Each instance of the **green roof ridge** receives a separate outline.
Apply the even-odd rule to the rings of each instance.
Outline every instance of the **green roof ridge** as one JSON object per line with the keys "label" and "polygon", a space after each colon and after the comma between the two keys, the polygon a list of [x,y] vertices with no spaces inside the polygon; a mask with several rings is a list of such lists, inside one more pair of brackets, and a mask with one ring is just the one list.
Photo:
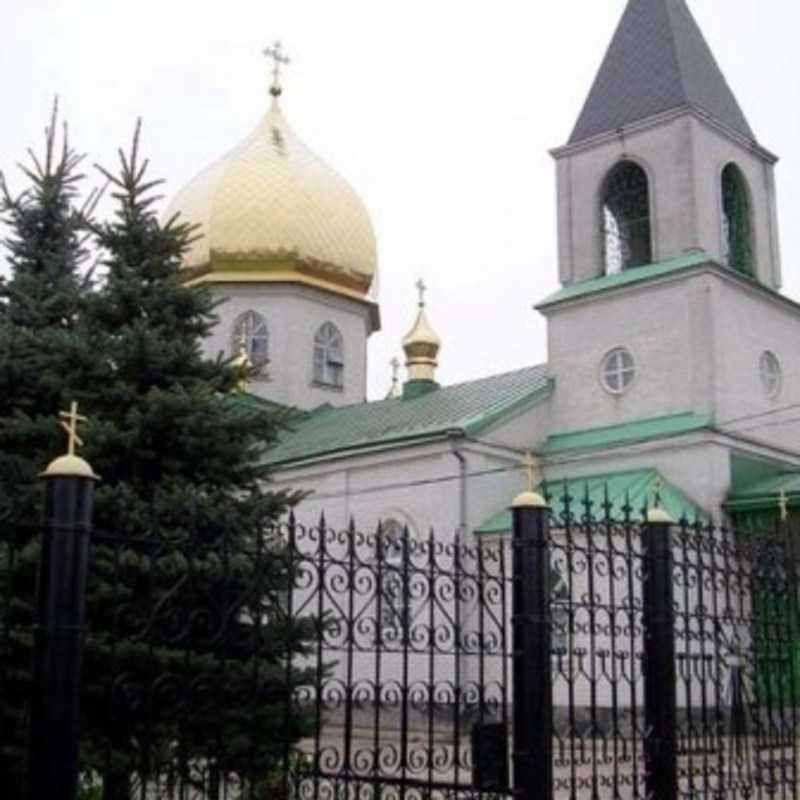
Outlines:
{"label": "green roof ridge", "polygon": [[619,442],[629,442],[633,440],[648,440],[709,427],[713,424],[713,414],[698,414],[694,412],[680,412],[662,416],[642,419],[636,421],[558,433],[549,436],[540,452],[546,454],[584,448],[595,448]]}
{"label": "green roof ridge", "polygon": [[617,273],[593,277],[582,281],[566,285],[547,297],[536,305],[536,309],[543,309],[560,302],[646,281],[706,264],[715,263],[704,251],[697,251],[676,257],[629,269]]}

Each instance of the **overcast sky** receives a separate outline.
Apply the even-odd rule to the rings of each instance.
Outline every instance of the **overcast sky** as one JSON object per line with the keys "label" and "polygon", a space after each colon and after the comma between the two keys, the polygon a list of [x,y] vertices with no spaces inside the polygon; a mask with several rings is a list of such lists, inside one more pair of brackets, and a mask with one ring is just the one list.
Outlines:
{"label": "overcast sky", "polygon": [[[118,146],[128,142],[137,116],[144,120],[144,148],[169,197],[198,171],[247,136],[267,107],[268,65],[260,54],[265,45],[280,37],[293,60],[285,78],[284,113],[299,136],[353,184],[370,210],[379,245],[382,330],[370,340],[369,396],[380,397],[389,386],[389,361],[413,320],[417,276],[429,283],[429,316],[444,342],[438,377],[447,384],[545,360],[545,326],[532,304],[557,288],[554,165],[547,150],[566,141],[625,4],[625,0],[251,0],[0,0],[5,27],[0,57],[0,167],[18,184],[13,165],[30,145],[39,145],[53,95],[57,93],[76,148],[108,166]],[[688,0],[760,142],[783,158],[777,168],[785,292],[800,297],[800,228],[794,223],[800,209],[800,4],[795,0]]]}

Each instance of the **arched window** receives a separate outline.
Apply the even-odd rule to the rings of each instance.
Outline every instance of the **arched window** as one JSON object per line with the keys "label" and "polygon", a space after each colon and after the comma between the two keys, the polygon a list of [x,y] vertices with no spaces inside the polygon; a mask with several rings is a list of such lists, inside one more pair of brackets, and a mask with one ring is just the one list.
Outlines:
{"label": "arched window", "polygon": [[314,337],[313,366],[313,379],[315,383],[336,387],[343,387],[344,356],[343,351],[343,342],[341,334],[334,324],[327,322],[320,327]]}
{"label": "arched window", "polygon": [[738,166],[730,162],[724,169],[721,178],[723,241],[723,261],[733,269],[744,274],[753,275],[753,269],[750,204],[748,190],[744,176]]}
{"label": "arched window", "polygon": [[609,274],[651,263],[652,259],[648,179],[644,169],[630,161],[621,161],[607,175],[603,185],[601,205],[603,232],[603,249],[605,272]]}
{"label": "arched window", "polygon": [[269,335],[266,321],[263,316],[254,311],[247,311],[236,319],[233,327],[232,344],[232,353],[236,354],[244,342],[250,360],[255,367],[264,367],[269,361]]}
{"label": "arched window", "polygon": [[408,549],[408,531],[398,520],[389,519],[381,524],[381,531],[376,554],[380,562],[380,583],[379,616],[380,627],[389,640],[400,633],[408,625],[409,609],[409,599],[407,595],[407,584],[408,569],[405,563],[409,556]]}

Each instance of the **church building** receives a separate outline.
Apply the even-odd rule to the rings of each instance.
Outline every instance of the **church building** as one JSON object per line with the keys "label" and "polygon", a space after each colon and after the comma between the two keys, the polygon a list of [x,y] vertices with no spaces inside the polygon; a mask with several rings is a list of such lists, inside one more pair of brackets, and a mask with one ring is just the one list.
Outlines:
{"label": "church building", "polygon": [[793,345],[800,340],[800,305],[782,294],[774,170],[778,158],[759,142],[684,0],[630,0],[568,141],[552,151],[557,177],[559,291],[548,297],[532,298],[548,323],[548,362],[445,387],[437,383],[437,361],[447,353],[435,331],[435,297],[428,307],[421,282],[419,308],[403,344],[407,373],[382,401],[366,402],[367,340],[380,326],[375,235],[363,202],[342,178],[302,143],[283,116],[278,68],[284,59],[278,46],[271,109],[244,142],[199,174],[174,199],[169,211],[200,225],[203,234],[186,257],[187,280],[208,285],[221,300],[219,325],[205,345],[210,356],[223,352],[255,367],[240,403],[289,405],[299,409],[294,428],[262,456],[276,484],[312,492],[297,510],[301,521],[312,525],[323,511],[329,526],[345,527],[352,517],[361,530],[409,531],[411,537],[496,537],[510,530],[509,504],[522,487],[520,464],[524,459],[560,515],[565,492],[600,516],[609,502],[613,513],[640,516],[645,506],[658,502],[673,516],[765,524],[800,502],[800,428],[793,423],[800,400],[800,374]]}

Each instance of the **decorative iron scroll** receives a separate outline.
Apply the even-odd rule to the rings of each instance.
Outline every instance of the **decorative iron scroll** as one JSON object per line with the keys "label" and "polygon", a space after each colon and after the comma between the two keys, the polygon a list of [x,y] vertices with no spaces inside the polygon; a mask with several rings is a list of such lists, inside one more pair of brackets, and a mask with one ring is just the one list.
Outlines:
{"label": "decorative iron scroll", "polygon": [[[113,800],[340,798],[363,800],[477,800],[512,796],[512,543],[501,538],[475,547],[431,534],[421,541],[406,531],[334,530],[323,521],[309,528],[290,520],[281,525],[206,541],[194,530],[169,540],[154,530],[132,538],[97,533],[93,543],[83,705],[83,789]],[[800,609],[798,605],[798,534],[787,521],[753,535],[685,520],[669,528],[673,557],[676,663],[675,695],[678,712],[677,766],[681,797],[795,798],[799,791],[797,736],[800,707]],[[554,797],[584,800],[646,798],[645,753],[651,734],[644,723],[644,532],[640,509],[563,497],[547,534],[551,572]],[[32,530],[22,536],[0,525],[0,702],[11,708],[9,666],[27,645],[18,565],[31,563]],[[14,738],[6,717],[0,717],[3,748]]]}
{"label": "decorative iron scroll", "polygon": [[[382,797],[472,797],[473,791],[472,729],[491,726],[498,747],[509,734],[510,597],[506,547],[481,550],[435,540],[415,541],[406,530],[368,534],[320,525],[305,528],[292,520],[242,540],[241,534],[205,542],[195,531],[169,540],[152,531],[137,538],[95,534],[89,595],[90,627],[85,656],[84,706],[87,710],[84,783],[88,791],[103,789],[112,798],[196,798],[367,797],[379,785]],[[506,793],[495,769],[492,797]]]}

